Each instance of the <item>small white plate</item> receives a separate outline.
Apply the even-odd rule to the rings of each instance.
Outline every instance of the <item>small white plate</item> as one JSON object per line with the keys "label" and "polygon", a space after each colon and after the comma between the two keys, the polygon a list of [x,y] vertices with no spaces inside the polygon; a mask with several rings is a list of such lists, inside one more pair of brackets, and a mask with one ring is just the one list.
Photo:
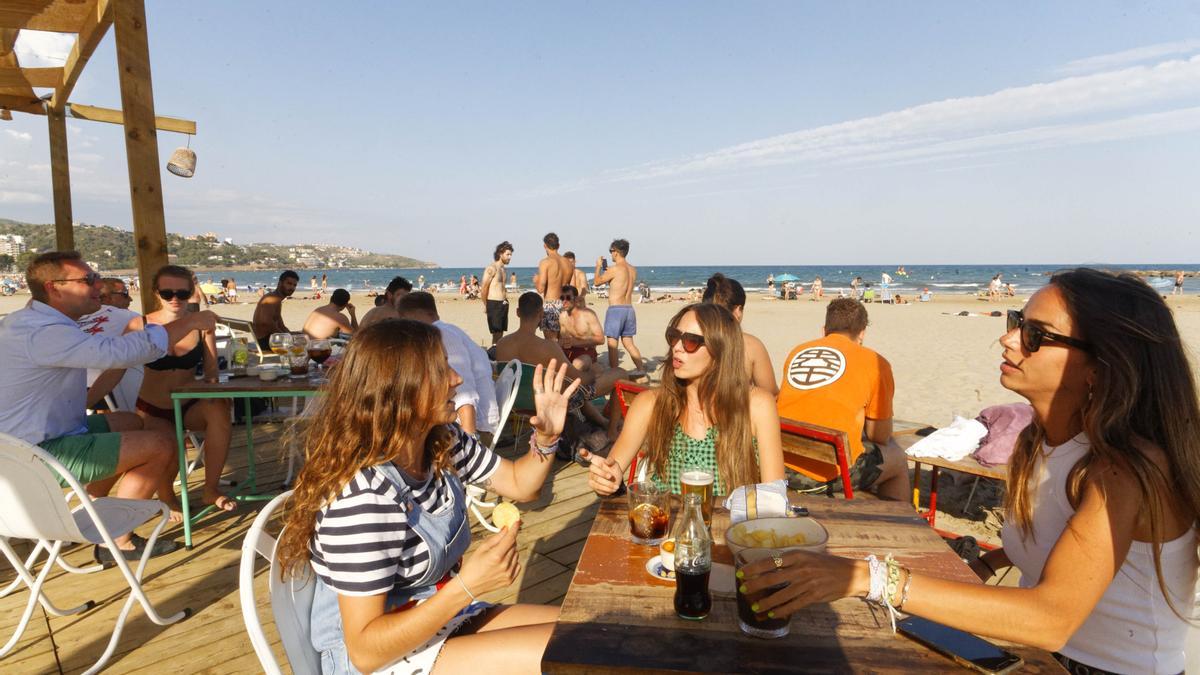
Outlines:
{"label": "small white plate", "polygon": [[645,566],[647,573],[651,576],[664,581],[675,581],[675,573],[665,568],[662,563],[660,554],[648,560]]}

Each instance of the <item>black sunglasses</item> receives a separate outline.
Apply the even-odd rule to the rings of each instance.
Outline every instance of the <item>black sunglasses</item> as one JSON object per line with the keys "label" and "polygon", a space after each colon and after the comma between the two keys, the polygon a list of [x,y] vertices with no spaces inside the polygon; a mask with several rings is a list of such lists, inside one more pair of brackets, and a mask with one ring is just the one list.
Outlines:
{"label": "black sunglasses", "polygon": [[1075,338],[1047,331],[1027,322],[1022,310],[1007,310],[1007,329],[1010,333],[1013,329],[1020,329],[1021,344],[1025,350],[1031,353],[1038,351],[1042,345],[1043,340],[1056,342],[1090,352],[1092,347],[1088,342]]}
{"label": "black sunglasses", "polygon": [[174,298],[182,301],[190,298],[192,294],[192,290],[177,289],[179,290],[161,289],[158,292],[158,296],[162,299],[168,301]]}
{"label": "black sunglasses", "polygon": [[665,335],[670,348],[674,347],[676,343],[682,341],[683,348],[686,353],[695,353],[699,348],[705,344],[705,340],[703,336],[687,332],[682,332],[674,328],[668,328]]}
{"label": "black sunglasses", "polygon": [[89,286],[92,286],[100,282],[102,278],[101,274],[96,272],[92,272],[83,277],[58,279],[52,280],[53,283],[62,283],[79,282],[84,283]]}

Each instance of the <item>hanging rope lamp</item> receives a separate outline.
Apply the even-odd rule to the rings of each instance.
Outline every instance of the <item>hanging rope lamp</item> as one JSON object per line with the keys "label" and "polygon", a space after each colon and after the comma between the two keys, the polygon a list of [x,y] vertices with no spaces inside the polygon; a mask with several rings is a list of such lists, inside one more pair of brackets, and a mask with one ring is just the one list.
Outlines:
{"label": "hanging rope lamp", "polygon": [[189,178],[193,177],[196,165],[196,153],[190,149],[190,140],[191,136],[189,134],[188,139],[188,146],[183,148],[177,148],[173,153],[166,167],[168,171],[180,177]]}

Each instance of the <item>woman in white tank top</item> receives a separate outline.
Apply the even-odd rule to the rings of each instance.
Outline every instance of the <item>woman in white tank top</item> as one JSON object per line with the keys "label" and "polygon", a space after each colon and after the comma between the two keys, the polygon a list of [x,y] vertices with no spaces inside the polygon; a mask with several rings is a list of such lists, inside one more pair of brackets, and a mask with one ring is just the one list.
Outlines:
{"label": "woman in white tank top", "polygon": [[984,581],[1003,568],[1016,565],[1021,571],[1020,588],[966,584],[910,572],[904,567],[795,551],[745,570],[748,593],[786,581],[790,585],[760,603],[761,608],[785,616],[808,604],[855,595],[973,633],[1052,650],[1072,673],[1182,673],[1185,665],[1183,648],[1197,572],[1197,516],[1200,512],[1200,412],[1193,375],[1170,310],[1156,292],[1136,276],[1080,268],[1054,275],[1049,285],[1033,295],[1023,312],[1010,311],[1007,332],[1002,339],[1001,385],[1027,398],[1035,410],[1035,421],[1020,436],[1010,463],[1003,548],[989,553],[972,566]]}

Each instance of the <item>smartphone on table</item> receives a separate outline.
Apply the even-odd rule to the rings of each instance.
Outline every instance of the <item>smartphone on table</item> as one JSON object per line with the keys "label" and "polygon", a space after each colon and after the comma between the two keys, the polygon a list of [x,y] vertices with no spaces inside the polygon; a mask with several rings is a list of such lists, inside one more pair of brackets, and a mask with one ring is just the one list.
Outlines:
{"label": "smartphone on table", "polygon": [[912,616],[897,623],[897,630],[906,636],[953,660],[963,666],[979,672],[998,675],[1013,672],[1023,664],[1023,660],[1018,656],[972,634],[918,617]]}

